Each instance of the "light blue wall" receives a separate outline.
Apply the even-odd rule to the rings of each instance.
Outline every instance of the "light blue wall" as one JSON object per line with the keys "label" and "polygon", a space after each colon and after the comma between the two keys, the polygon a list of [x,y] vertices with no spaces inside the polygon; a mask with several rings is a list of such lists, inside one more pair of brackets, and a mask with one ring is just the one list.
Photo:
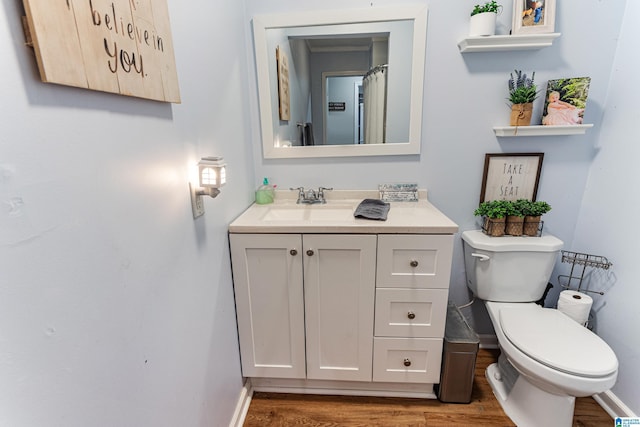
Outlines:
{"label": "light blue wall", "polygon": [[[460,55],[456,44],[467,32],[467,14],[476,1],[425,0],[430,9],[421,156],[262,161],[250,18],[255,14],[310,9],[310,4],[291,0],[193,1],[186,7],[176,0],[168,0],[183,104],[172,105],[40,83],[32,51],[23,45],[19,1],[0,1],[0,54],[3,59],[0,86],[0,376],[0,426],[227,426],[240,391],[241,381],[226,230],[229,222],[251,203],[258,178],[267,175],[282,188],[295,185],[369,189],[388,181],[415,181],[430,191],[430,199],[464,229],[476,227],[472,213],[478,199],[485,152],[546,152],[539,194],[555,208],[547,217],[547,230],[561,237],[569,248],[608,255],[614,263],[606,295],[597,301],[597,328],[621,358],[621,379],[614,390],[636,413],[640,412],[637,365],[639,344],[632,328],[638,325],[632,239],[637,236],[630,216],[610,220],[595,233],[585,231],[589,224],[601,224],[610,205],[626,202],[630,213],[637,209],[633,165],[622,171],[637,150],[629,123],[637,123],[638,112],[632,73],[638,31],[633,17],[639,8],[630,1],[618,56],[614,58],[625,4],[614,0],[559,1],[557,30],[564,34],[551,47],[540,51]],[[592,76],[592,85],[585,119],[596,126],[584,136],[497,140],[490,127],[507,123],[506,80],[511,69],[536,70],[539,81],[566,76]],[[228,163],[229,183],[218,198],[205,200],[207,214],[193,221],[186,187],[190,167],[202,155],[223,155]],[[459,303],[467,300],[461,249],[457,242],[452,279],[452,297]],[[481,308],[467,313],[480,332],[492,332]],[[395,5],[396,1],[355,0],[348,7]],[[316,7],[340,9],[345,2],[328,0]],[[510,16],[508,4],[501,18],[503,31]],[[606,97],[614,61],[611,96]]]}
{"label": "light blue wall", "polygon": [[[635,64],[631,46],[639,36],[631,14],[627,12],[627,25],[621,39],[622,50],[613,67],[625,6],[627,2],[608,0],[558,1],[556,31],[563,33],[551,47],[536,51],[520,51],[460,55],[456,44],[468,33],[468,13],[476,1],[423,1],[429,8],[423,116],[422,154],[418,156],[324,159],[262,160],[261,142],[257,138],[254,145],[256,175],[267,176],[282,188],[299,186],[373,189],[381,182],[416,182],[429,191],[429,199],[460,226],[461,230],[478,228],[472,213],[478,202],[485,153],[520,152],[542,152],[545,156],[537,199],[548,201],[554,208],[545,218],[545,230],[561,238],[568,249],[583,249],[611,256],[615,263],[613,277],[623,277],[606,296],[596,298],[598,333],[607,338],[620,358],[623,379],[614,389],[636,413],[640,412],[637,365],[640,346],[629,325],[638,325],[635,307],[630,301],[640,298],[631,270],[633,251],[630,246],[634,221],[630,217],[605,219],[611,205],[619,206],[617,196],[633,206],[634,166],[621,170],[619,165],[636,158],[630,154],[637,147],[633,131],[621,124],[638,122],[637,98],[631,68]],[[562,137],[496,138],[491,127],[508,124],[507,81],[509,73],[516,68],[527,72],[536,71],[536,79],[542,90],[549,79],[588,76],[592,78],[584,122],[595,125],[585,135]],[[308,5],[292,0],[275,0],[265,3],[258,0],[245,0],[248,32],[250,17],[255,14],[309,9]],[[456,303],[466,302],[470,297],[466,287],[461,242],[456,239],[450,295]],[[493,333],[483,305],[476,304],[465,313],[479,333]],[[505,34],[511,26],[511,2],[502,2],[505,7],[499,19],[499,32]],[[392,0],[367,1],[351,1],[347,7],[361,8],[398,4]],[[557,285],[546,302],[554,306],[559,292],[556,276],[565,272],[566,265],[559,264],[551,280]],[[346,7],[338,0],[326,0],[319,8],[337,9]],[[594,234],[582,231],[590,221],[599,223],[601,232]],[[543,99],[539,99],[533,110],[539,124]],[[598,203],[605,193],[613,200],[603,205]],[[259,135],[258,120],[253,120],[254,135]],[[613,231],[613,237],[599,237],[609,230]],[[610,81],[613,85],[612,96],[607,97]],[[251,89],[255,96],[254,75]],[[251,117],[257,117],[257,106]],[[576,232],[578,218],[581,225]]]}
{"label": "light blue wall", "polygon": [[[382,182],[415,182],[428,190],[430,200],[465,230],[478,227],[472,213],[478,203],[485,154],[505,152],[544,152],[545,156],[537,198],[547,200],[554,208],[545,219],[545,229],[570,245],[588,173],[597,143],[623,9],[621,4],[593,0],[581,1],[579,9],[566,2],[558,3],[556,30],[563,34],[551,47],[536,51],[524,51],[460,54],[456,44],[468,34],[468,14],[475,2],[468,0],[455,2],[435,0],[425,3],[429,7],[423,116],[422,155],[416,156],[321,159],[263,160],[260,140],[256,138],[254,145],[256,176],[267,176],[282,188],[301,186],[374,189]],[[595,125],[595,129],[582,136],[558,137],[496,138],[491,127],[508,124],[510,110],[506,100],[508,74],[515,68],[535,73],[542,90],[549,79],[590,75],[592,82],[584,121]],[[275,0],[266,4],[257,0],[246,0],[247,29],[250,33],[250,17],[260,13],[298,10],[308,8],[292,0]],[[461,242],[455,247],[451,294],[456,303],[465,302],[469,297],[465,282]],[[491,333],[491,325],[482,306],[471,314],[471,320],[481,333]],[[500,19],[500,31],[510,28],[511,6],[506,4]],[[344,8],[340,0],[328,0],[321,6],[327,8]],[[259,135],[256,105],[251,125],[255,135]],[[350,2],[349,7],[369,7],[370,1]],[[538,99],[533,115],[540,116],[543,99]],[[396,5],[390,0],[374,2],[374,6]],[[251,80],[251,89],[256,100],[255,81]],[[585,31],[588,27],[599,31]]]}
{"label": "light blue wall", "polygon": [[640,3],[629,0],[626,7],[618,51],[614,62],[609,94],[597,143],[592,149],[594,158],[589,173],[579,214],[572,250],[605,256],[614,264],[609,271],[587,270],[588,277],[585,283],[593,290],[605,291],[605,296],[593,295],[597,331],[614,349],[620,361],[620,374],[616,385],[613,390],[636,414],[640,414],[640,364],[640,335],[637,330],[640,323],[640,311],[638,307],[640,292],[638,273],[632,269],[638,265],[637,243],[640,239],[640,232],[637,226],[637,214],[640,210],[640,199],[638,195],[638,174],[637,161],[640,157],[637,125],[640,121],[639,89],[633,84],[640,62],[637,52],[637,42],[640,38],[640,30],[635,19],[640,13]]}
{"label": "light blue wall", "polygon": [[[182,100],[182,104],[174,105],[44,83],[40,82],[33,50],[25,46],[20,19],[22,1],[4,0],[0,2],[0,55],[2,62],[0,93],[0,427],[228,426],[242,387],[227,236],[227,224],[251,202],[254,178],[248,110],[247,53],[242,2],[168,1]],[[223,155],[228,163],[229,183],[218,198],[205,200],[206,215],[193,221],[188,190],[189,170],[202,155]]]}

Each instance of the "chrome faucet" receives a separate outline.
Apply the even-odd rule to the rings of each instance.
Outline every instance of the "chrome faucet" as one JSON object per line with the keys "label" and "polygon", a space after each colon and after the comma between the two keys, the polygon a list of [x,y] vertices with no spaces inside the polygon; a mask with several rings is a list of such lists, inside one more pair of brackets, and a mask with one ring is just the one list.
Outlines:
{"label": "chrome faucet", "polygon": [[309,188],[306,192],[304,187],[290,188],[290,190],[298,190],[298,196],[297,203],[300,204],[302,203],[307,204],[314,204],[318,203],[325,204],[326,200],[324,195],[324,191],[329,191],[334,189],[332,188],[319,187],[317,191]]}

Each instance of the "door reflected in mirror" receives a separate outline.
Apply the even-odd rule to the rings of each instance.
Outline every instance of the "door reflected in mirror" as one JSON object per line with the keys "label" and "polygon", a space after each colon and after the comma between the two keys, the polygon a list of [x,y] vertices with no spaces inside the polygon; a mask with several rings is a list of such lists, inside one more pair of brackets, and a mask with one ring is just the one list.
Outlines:
{"label": "door reflected in mirror", "polygon": [[332,73],[323,73],[323,85],[324,101],[322,106],[323,114],[323,127],[322,140],[325,145],[331,144],[337,145],[360,144],[364,143],[364,99],[362,86],[363,78],[363,73],[354,71],[355,75],[332,75]]}
{"label": "door reflected in mirror", "polygon": [[[354,156],[365,155],[419,154],[420,148],[422,97],[426,27],[426,8],[421,7],[377,8],[361,10],[327,11],[291,14],[258,16],[253,19],[263,147],[264,158]],[[288,120],[281,120],[278,111],[280,105],[276,55],[277,50],[289,58],[288,77],[289,113]]]}

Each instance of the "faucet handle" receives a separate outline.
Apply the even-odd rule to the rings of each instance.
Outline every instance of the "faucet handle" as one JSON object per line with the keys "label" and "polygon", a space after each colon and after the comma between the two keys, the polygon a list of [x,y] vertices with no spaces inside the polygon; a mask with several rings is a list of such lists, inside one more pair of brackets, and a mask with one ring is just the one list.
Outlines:
{"label": "faucet handle", "polygon": [[290,188],[291,191],[298,191],[298,197],[297,202],[298,204],[302,202],[305,198],[304,189],[304,187],[298,187],[296,188]]}
{"label": "faucet handle", "polygon": [[319,194],[323,194],[324,191],[329,191],[333,190],[333,188],[319,187],[318,192]]}
{"label": "faucet handle", "polygon": [[319,187],[318,190],[318,198],[322,203],[326,203],[326,201],[324,195],[324,191],[329,191],[333,190],[333,188]]}

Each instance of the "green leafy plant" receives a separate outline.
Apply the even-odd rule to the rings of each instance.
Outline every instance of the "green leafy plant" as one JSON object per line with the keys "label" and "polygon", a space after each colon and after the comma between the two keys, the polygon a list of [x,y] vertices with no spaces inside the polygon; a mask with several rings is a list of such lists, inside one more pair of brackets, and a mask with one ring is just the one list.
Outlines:
{"label": "green leafy plant", "polygon": [[551,207],[547,202],[543,201],[532,201],[525,199],[519,199],[513,203],[518,206],[519,209],[524,216],[540,216],[550,211]]}
{"label": "green leafy plant", "polygon": [[533,102],[537,97],[537,87],[534,81],[535,77],[535,70],[529,79],[527,75],[520,70],[514,70],[514,72],[510,74],[510,79],[508,80],[509,100],[512,104],[521,104]]}
{"label": "green leafy plant", "polygon": [[508,202],[507,207],[507,216],[525,217],[525,213],[524,213],[526,205],[529,201],[525,199],[520,199],[516,201],[512,201]]}
{"label": "green leafy plant", "polygon": [[484,216],[488,218],[497,219],[506,217],[511,202],[504,200],[494,200],[482,202],[479,206],[474,212],[474,216]]}
{"label": "green leafy plant", "polygon": [[479,4],[474,6],[474,7],[471,13],[471,16],[481,13],[489,12],[498,13],[502,6],[499,4],[494,0],[491,0],[481,5]]}
{"label": "green leafy plant", "polygon": [[536,201],[534,202],[530,202],[529,210],[527,211],[526,215],[531,216],[540,216],[550,211],[551,207],[547,202],[543,201]]}

